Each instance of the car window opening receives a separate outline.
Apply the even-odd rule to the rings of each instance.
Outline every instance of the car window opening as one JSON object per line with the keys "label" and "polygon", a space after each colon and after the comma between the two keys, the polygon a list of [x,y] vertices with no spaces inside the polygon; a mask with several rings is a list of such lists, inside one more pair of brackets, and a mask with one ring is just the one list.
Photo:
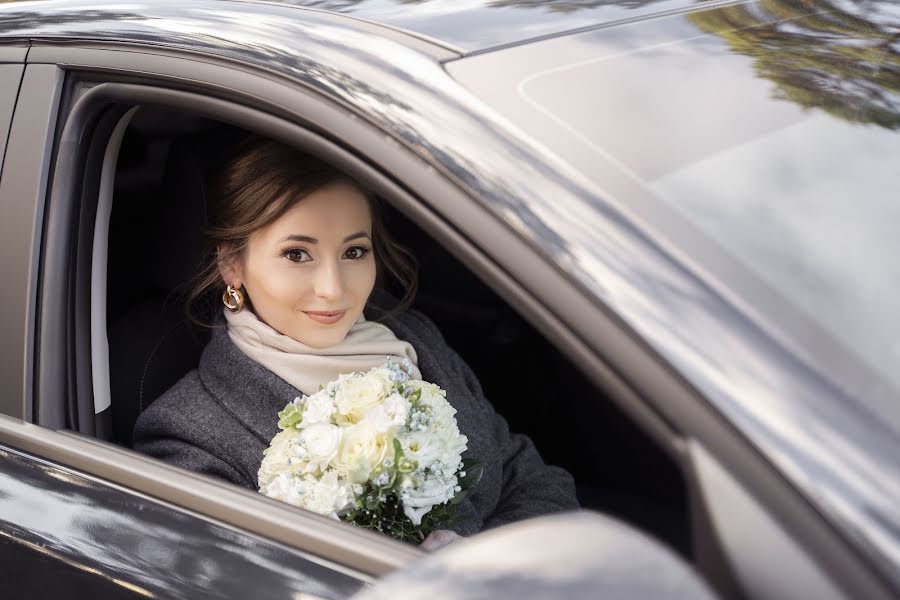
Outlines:
{"label": "car window opening", "polygon": [[[449,343],[475,371],[489,399],[510,424],[510,429],[530,436],[547,463],[559,465],[574,475],[581,506],[613,514],[648,531],[689,558],[691,545],[685,484],[679,469],[663,451],[513,309],[417,225],[385,201],[384,219],[394,238],[412,251],[419,264],[419,290],[413,307],[433,319]],[[196,365],[210,333],[188,321],[184,305],[188,285],[203,256],[205,174],[247,133],[235,127],[182,112],[143,107],[135,114],[123,138],[117,164],[109,234],[106,307],[109,351],[111,441],[130,448],[133,425],[140,412]]]}

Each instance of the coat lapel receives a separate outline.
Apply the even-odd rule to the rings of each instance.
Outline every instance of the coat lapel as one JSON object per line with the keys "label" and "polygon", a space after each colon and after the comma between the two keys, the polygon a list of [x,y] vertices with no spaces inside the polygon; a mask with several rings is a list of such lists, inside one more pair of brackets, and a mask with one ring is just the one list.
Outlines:
{"label": "coat lapel", "polygon": [[266,446],[278,432],[278,412],[302,393],[249,357],[234,345],[224,326],[215,328],[211,340],[201,356],[199,371],[201,382],[229,414],[237,420]]}

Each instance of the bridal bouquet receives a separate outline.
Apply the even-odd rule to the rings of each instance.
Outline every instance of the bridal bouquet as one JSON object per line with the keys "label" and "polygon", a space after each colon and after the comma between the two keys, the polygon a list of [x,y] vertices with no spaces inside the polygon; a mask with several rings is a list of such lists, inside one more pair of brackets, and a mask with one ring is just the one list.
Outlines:
{"label": "bridal bouquet", "polygon": [[399,364],[390,359],[383,365],[367,372],[342,375],[312,395],[294,399],[278,414],[280,432],[271,440],[258,473],[259,491],[268,496],[322,514],[389,534],[398,539],[419,542],[435,529],[445,529],[458,521],[456,506],[481,477],[482,466],[471,459],[460,460],[468,438],[459,432],[454,409],[445,399],[445,391],[432,383],[411,379]]}

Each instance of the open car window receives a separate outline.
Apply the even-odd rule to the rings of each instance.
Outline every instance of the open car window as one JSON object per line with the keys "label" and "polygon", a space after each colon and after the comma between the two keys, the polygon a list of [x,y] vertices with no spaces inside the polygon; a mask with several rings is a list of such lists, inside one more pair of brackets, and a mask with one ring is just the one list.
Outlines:
{"label": "open car window", "polygon": [[[418,259],[420,280],[415,307],[435,322],[450,344],[474,369],[489,400],[510,423],[511,429],[531,436],[546,462],[562,466],[575,475],[580,501],[586,507],[611,512],[648,529],[687,556],[690,550],[683,481],[671,460],[567,361],[515,310],[407,216],[387,204],[384,218],[394,237],[408,247]],[[185,292],[203,256],[203,197],[207,172],[248,132],[224,123],[167,108],[143,108],[135,114],[122,143],[110,230],[107,305],[111,369],[111,440],[130,446],[132,429],[139,414],[186,373],[195,368],[210,332],[189,322],[184,311]],[[621,452],[634,457],[634,461],[597,461],[592,458],[598,434],[609,453]],[[587,416],[573,433],[568,416],[573,410]],[[135,246],[144,249],[138,254],[128,251]]]}
{"label": "open car window", "polygon": [[[264,112],[238,126],[232,124],[245,109],[194,93],[172,96],[195,103],[194,110],[182,108],[164,87],[128,85],[91,85],[79,91],[70,124],[89,115],[89,102],[105,107],[104,130],[84,156],[72,163],[97,181],[81,180],[75,189],[80,205],[61,194],[55,199],[53,218],[66,219],[66,210],[74,210],[80,227],[95,228],[93,237],[79,235],[74,260],[81,270],[66,276],[77,279],[91,272],[91,282],[77,283],[74,313],[57,312],[57,319],[74,319],[75,345],[93,349],[90,361],[68,357],[53,366],[65,365],[78,383],[66,396],[71,404],[63,409],[77,430],[127,448],[136,418],[152,401],[196,365],[208,333],[194,328],[185,318],[182,301],[185,284],[195,272],[203,243],[205,174],[221,152],[262,122],[259,133],[271,135],[284,124],[268,122]],[[463,243],[449,251],[432,237],[433,225],[397,207],[415,200],[366,170],[361,172],[388,203],[389,224],[420,259],[422,276],[418,307],[436,322],[453,346],[475,369],[496,409],[510,421],[513,429],[531,435],[547,462],[561,465],[575,473],[583,505],[612,512],[653,532],[686,555],[690,553],[684,484],[678,468],[662,448],[609,401],[522,316],[521,308],[500,297],[459,259]],[[637,460],[601,462],[585,458],[595,448],[598,423],[611,453],[627,449]],[[104,333],[91,322],[103,314],[104,298],[109,367],[92,362],[105,359],[93,338]],[[568,432],[565,415],[575,410],[592,414],[585,431]],[[520,398],[537,396],[548,398],[560,397],[573,404],[591,398],[583,406],[565,408],[548,403],[523,404]],[[173,498],[174,489],[147,481],[144,486],[164,498]],[[106,258],[106,294],[96,280],[104,274],[96,266]],[[106,210],[110,210],[108,234],[101,236]],[[530,378],[521,376],[521,364],[532,365]],[[60,189],[71,171],[59,174]],[[311,145],[308,131],[297,138]],[[109,406],[101,397],[109,385]],[[323,157],[335,159],[323,144]]]}

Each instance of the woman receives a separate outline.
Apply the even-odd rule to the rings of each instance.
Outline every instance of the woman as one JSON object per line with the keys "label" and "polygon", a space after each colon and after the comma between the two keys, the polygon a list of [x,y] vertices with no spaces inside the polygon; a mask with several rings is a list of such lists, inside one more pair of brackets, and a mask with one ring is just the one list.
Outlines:
{"label": "woman", "polygon": [[[389,240],[374,203],[354,181],[328,165],[275,142],[251,138],[213,180],[208,201],[211,247],[209,262],[191,295],[191,305],[213,291],[222,297],[225,328],[219,319],[198,366],[143,412],[134,428],[135,449],[190,470],[216,476],[255,490],[263,452],[277,431],[277,412],[301,393],[311,394],[341,373],[366,370],[383,363],[387,355],[412,362],[414,376],[441,386],[455,409],[459,428],[468,438],[467,455],[485,464],[483,478],[457,510],[467,517],[450,531],[433,532],[422,545],[432,550],[464,535],[536,515],[577,508],[572,477],[560,468],[545,465],[528,437],[510,433],[506,423],[485,399],[474,373],[446,344],[433,322],[408,307],[415,289],[415,277],[402,249]],[[390,310],[384,293],[375,289],[376,281],[391,276],[407,289],[403,300]]]}

